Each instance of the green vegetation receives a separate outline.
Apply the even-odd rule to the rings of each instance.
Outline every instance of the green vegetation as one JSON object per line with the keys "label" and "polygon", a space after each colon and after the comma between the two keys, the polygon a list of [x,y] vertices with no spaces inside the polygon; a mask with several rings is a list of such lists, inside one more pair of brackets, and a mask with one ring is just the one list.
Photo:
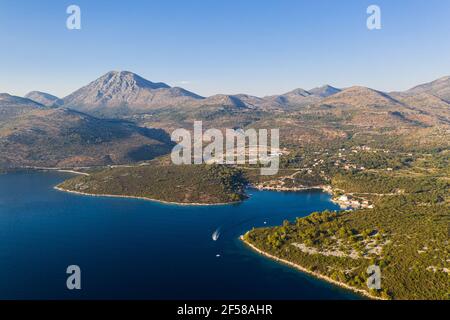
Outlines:
{"label": "green vegetation", "polygon": [[413,193],[418,194],[435,191],[442,193],[448,187],[448,183],[437,178],[431,177],[421,177],[399,176],[370,172],[364,173],[349,173],[336,175],[332,180],[332,185],[337,188],[353,193],[376,193],[380,194],[401,193]]}
{"label": "green vegetation", "polygon": [[[317,212],[292,222],[286,221],[279,227],[253,229],[244,236],[245,240],[263,251],[280,258],[297,264],[309,270],[359,289],[366,290],[369,294],[386,299],[450,299],[450,245],[449,241],[450,201],[448,167],[441,165],[448,160],[448,154],[445,152],[434,155],[424,156],[401,166],[403,170],[388,172],[384,170],[374,171],[343,171],[332,177],[332,186],[346,193],[364,194],[376,203],[374,209],[336,212]],[[374,264],[380,266],[382,275],[382,286],[380,291],[368,289],[366,283],[368,277],[366,273],[367,267]]]}
{"label": "green vegetation", "polygon": [[[307,117],[272,118],[267,122],[238,114],[231,115],[222,110],[220,116],[205,108],[203,116],[211,121],[208,125],[229,125],[238,118],[239,126],[245,127],[249,122],[255,127],[282,127],[282,146],[287,152],[281,159],[279,173],[274,176],[260,176],[259,165],[242,167],[212,166],[173,166],[162,160],[152,162],[148,165],[90,171],[91,175],[73,178],[60,185],[64,189],[91,194],[105,194],[144,197],[168,202],[209,204],[239,201],[245,199],[244,188],[248,181],[253,185],[281,190],[330,185],[335,196],[344,195],[365,205],[366,209],[351,211],[316,213],[276,227],[255,229],[245,234],[245,240],[263,251],[306,268],[311,271],[385,299],[450,299],[450,249],[448,233],[450,220],[450,167],[447,135],[441,131],[418,128],[405,134],[395,133],[396,128],[367,128],[370,133],[355,129],[352,125],[327,123],[327,125],[311,123],[306,127],[302,123]],[[367,289],[367,267],[374,264],[380,266],[382,274],[382,289],[377,291]],[[355,118],[345,114],[341,116],[328,115],[330,121],[348,121]],[[184,125],[190,125],[191,118],[182,119]],[[312,114],[308,121],[315,118]]]}
{"label": "green vegetation", "polygon": [[245,198],[244,188],[247,183],[241,170],[225,166],[209,165],[186,165],[178,166],[151,163],[143,166],[111,168],[85,176],[78,176],[62,183],[58,187],[66,190],[96,195],[111,195],[141,197],[162,201],[186,204],[194,203],[199,204],[208,204],[227,203],[240,201]]}

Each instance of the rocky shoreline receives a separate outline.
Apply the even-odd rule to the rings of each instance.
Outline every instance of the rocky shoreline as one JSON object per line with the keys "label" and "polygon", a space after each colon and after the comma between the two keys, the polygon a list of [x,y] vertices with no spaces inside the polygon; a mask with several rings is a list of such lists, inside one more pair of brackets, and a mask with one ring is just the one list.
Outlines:
{"label": "rocky shoreline", "polygon": [[372,295],[364,290],[353,287],[345,283],[337,281],[327,276],[311,271],[304,267],[289,261],[280,258],[272,255],[263,251],[255,246],[244,239],[244,236],[241,235],[240,238],[241,241],[255,251],[262,255],[271,259],[288,265],[301,271],[311,275],[315,277],[326,281],[334,284],[340,287],[347,289],[371,299],[380,300],[384,300],[384,299]]}
{"label": "rocky shoreline", "polygon": [[146,197],[132,196],[123,195],[101,194],[95,194],[87,193],[76,191],[65,189],[59,186],[55,186],[54,189],[63,192],[87,196],[102,197],[120,198],[137,199],[167,204],[183,206],[213,206],[226,205],[235,204],[239,202],[217,203],[187,203],[173,202],[155,199],[150,198]]}

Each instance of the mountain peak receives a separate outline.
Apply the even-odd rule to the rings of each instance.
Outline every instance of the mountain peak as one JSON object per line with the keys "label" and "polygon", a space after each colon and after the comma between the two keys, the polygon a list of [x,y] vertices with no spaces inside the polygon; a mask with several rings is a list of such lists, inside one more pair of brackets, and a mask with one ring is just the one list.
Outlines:
{"label": "mountain peak", "polygon": [[335,94],[324,99],[321,103],[325,104],[338,105],[351,105],[356,107],[377,106],[394,105],[398,105],[401,103],[386,93],[369,88],[361,86],[353,86]]}
{"label": "mountain peak", "polygon": [[24,97],[39,103],[45,106],[51,107],[52,106],[61,106],[63,103],[62,99],[59,98],[55,96],[44,92],[38,91],[32,91],[27,94]]}
{"label": "mountain peak", "polygon": [[329,85],[322,85],[324,86],[317,87],[310,90],[307,90],[313,95],[318,96],[324,98],[328,97],[332,95],[342,91],[342,90]]}
{"label": "mountain peak", "polygon": [[243,108],[247,105],[238,97],[234,95],[218,94],[217,94],[200,101],[199,103],[202,105],[215,105],[230,106],[239,108]]}
{"label": "mountain peak", "polygon": [[15,96],[5,93],[0,93],[0,126],[2,123],[9,123],[13,119],[29,112],[37,112],[48,109],[43,105],[29,99],[21,97]]}
{"label": "mountain peak", "polygon": [[281,95],[270,96],[263,98],[269,101],[271,101],[273,105],[277,106],[288,107],[302,107],[313,103],[320,99],[318,96],[314,96],[308,91],[301,88],[298,88]]}
{"label": "mountain peak", "polygon": [[64,106],[70,108],[99,116],[117,116],[148,112],[150,110],[169,106],[182,105],[190,101],[195,100],[202,99],[202,97],[181,88],[173,88],[166,84],[161,82],[152,82],[136,74],[129,71],[110,71],[87,85],[81,88],[64,98]]}
{"label": "mountain peak", "polygon": [[339,93],[337,94],[360,94],[375,95],[379,95],[387,97],[391,97],[385,93],[368,87],[362,86],[352,86],[343,90]]}
{"label": "mountain peak", "polygon": [[30,99],[17,96],[11,95],[7,93],[0,93],[0,102],[3,106],[14,105],[25,105],[33,107],[43,107],[43,105],[37,102]]}
{"label": "mountain peak", "polygon": [[6,93],[0,93],[0,99],[6,99],[12,97],[10,94]]}
{"label": "mountain peak", "polygon": [[298,88],[284,94],[286,97],[286,95],[295,96],[299,96],[306,97],[311,95],[311,93],[306,90],[305,90],[301,88]]}
{"label": "mountain peak", "polygon": [[144,88],[155,89],[170,88],[170,86],[166,84],[161,82],[155,83],[145,79],[138,75],[132,72],[128,71],[111,71],[96,80],[108,86],[131,87],[139,87]]}

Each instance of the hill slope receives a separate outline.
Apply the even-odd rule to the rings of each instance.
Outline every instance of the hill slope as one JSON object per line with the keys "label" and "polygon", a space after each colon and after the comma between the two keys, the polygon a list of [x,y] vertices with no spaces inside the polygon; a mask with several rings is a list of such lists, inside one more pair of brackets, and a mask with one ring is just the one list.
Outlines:
{"label": "hill slope", "polygon": [[407,93],[414,94],[422,93],[426,93],[434,95],[444,100],[450,102],[450,76],[446,76],[438,79],[431,82],[419,85],[407,91]]}
{"label": "hill slope", "polygon": [[0,155],[0,167],[21,167],[26,166],[59,167],[86,166],[125,163],[149,159],[162,154],[169,152],[171,144],[166,134],[160,130],[154,130],[139,128],[132,124],[118,121],[111,121],[98,119],[79,112],[62,108],[49,108],[28,99],[2,94],[0,98]]}
{"label": "hill slope", "polygon": [[191,165],[153,165],[110,169],[85,176],[79,176],[68,180],[57,186],[63,190],[95,195],[109,195],[137,197],[167,202],[186,204],[211,204],[235,202],[245,199],[244,188],[246,181],[240,170],[223,166]]}

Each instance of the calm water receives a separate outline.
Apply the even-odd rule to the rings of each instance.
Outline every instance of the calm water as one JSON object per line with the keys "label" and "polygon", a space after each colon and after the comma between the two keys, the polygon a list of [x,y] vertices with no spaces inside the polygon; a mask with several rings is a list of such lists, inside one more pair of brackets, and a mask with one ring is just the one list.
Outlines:
{"label": "calm water", "polygon": [[[251,199],[237,205],[198,207],[167,205],[142,200],[80,196],[56,191],[52,187],[71,175],[63,173],[36,172],[0,175],[0,298],[50,299],[71,298],[200,299],[358,299],[354,294],[262,257],[248,249],[238,240],[238,236],[253,227],[280,224],[283,220],[308,215],[311,211],[337,208],[329,200],[329,195],[319,192],[286,193],[250,191]],[[66,289],[66,267],[73,264],[80,265],[82,272],[82,291],[70,291]],[[211,235],[219,226],[222,231],[217,242],[212,241]]]}

